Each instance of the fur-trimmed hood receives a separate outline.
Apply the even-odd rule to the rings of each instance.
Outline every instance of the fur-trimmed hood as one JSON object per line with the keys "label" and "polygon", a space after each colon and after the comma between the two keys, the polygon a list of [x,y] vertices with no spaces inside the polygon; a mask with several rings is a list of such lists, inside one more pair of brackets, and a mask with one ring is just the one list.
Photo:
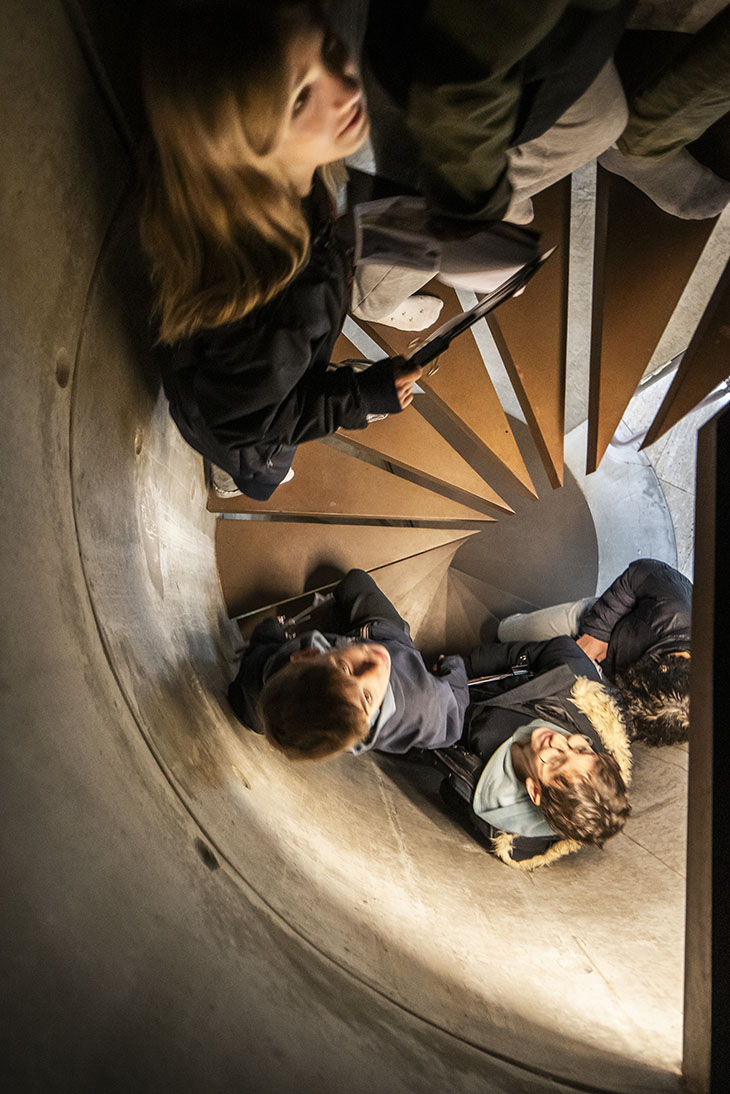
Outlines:
{"label": "fur-trimmed hood", "polygon": [[[584,677],[577,677],[566,700],[576,707],[578,714],[586,718],[602,742],[604,749],[614,757],[627,788],[631,780],[631,756],[628,737],[619,707],[610,690],[602,684]],[[524,837],[503,832],[495,833],[493,829],[491,837],[492,848],[495,855],[510,867],[529,872],[539,867],[551,864],[567,854],[580,850],[582,844],[573,839],[558,838],[546,847],[543,840],[543,847],[534,854],[524,857],[531,842],[538,844],[537,840],[531,841]]]}

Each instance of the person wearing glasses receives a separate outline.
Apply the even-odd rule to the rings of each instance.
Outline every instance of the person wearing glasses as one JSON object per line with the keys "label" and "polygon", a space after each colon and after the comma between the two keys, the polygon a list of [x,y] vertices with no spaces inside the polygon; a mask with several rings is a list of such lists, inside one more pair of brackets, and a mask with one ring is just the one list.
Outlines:
{"label": "person wearing glasses", "polygon": [[[600,846],[622,829],[630,812],[627,788],[630,778],[629,740],[613,695],[602,683],[594,663],[571,637],[561,636],[546,641],[495,643],[475,647],[464,660],[469,679],[506,673],[505,679],[472,684],[461,745],[437,752],[438,764],[449,772],[442,785],[442,795],[448,806],[469,819],[497,856],[510,865],[530,870],[586,845]],[[531,676],[512,675],[511,667],[519,664],[528,666]]]}

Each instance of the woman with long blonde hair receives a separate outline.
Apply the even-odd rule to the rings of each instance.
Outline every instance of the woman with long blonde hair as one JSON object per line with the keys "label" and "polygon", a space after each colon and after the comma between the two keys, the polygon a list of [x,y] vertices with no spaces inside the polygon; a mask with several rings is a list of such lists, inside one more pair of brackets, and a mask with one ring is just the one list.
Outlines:
{"label": "woman with long blonde hair", "polygon": [[329,368],[331,352],[345,316],[352,278],[349,257],[334,232],[332,204],[319,169],[352,154],[368,136],[368,116],[356,70],[343,45],[329,33],[320,6],[312,0],[273,0],[265,5],[247,0],[210,2],[158,2],[147,20],[142,48],[142,85],[152,140],[141,231],[155,292],[164,385],[173,417],[187,442],[231,476],[238,492],[266,500],[287,474],[297,444],[345,428],[364,428],[369,414],[398,412],[410,403],[417,372],[388,359],[358,373],[348,366]]}

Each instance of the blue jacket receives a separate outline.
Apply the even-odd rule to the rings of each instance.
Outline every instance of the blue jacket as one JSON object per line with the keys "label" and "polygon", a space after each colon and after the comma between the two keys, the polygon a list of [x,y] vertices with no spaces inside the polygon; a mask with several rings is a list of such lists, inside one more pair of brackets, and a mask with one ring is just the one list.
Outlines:
{"label": "blue jacket", "polygon": [[[403,753],[414,747],[429,749],[447,746],[460,740],[469,695],[465,666],[461,656],[449,656],[441,661],[437,675],[428,670],[410,635],[408,626],[368,574],[361,570],[351,570],[334,590],[336,608],[341,626],[339,633],[324,633],[332,646],[346,645],[346,639],[354,636],[384,645],[391,658],[390,684],[395,702],[395,711],[379,730],[373,732],[358,752],[373,748],[390,753]],[[262,732],[257,710],[257,702],[264,684],[271,675],[288,663],[292,652],[312,644],[312,630],[289,640],[282,624],[272,618],[264,621],[254,630],[249,647],[244,653],[237,676],[229,688],[229,699],[240,722],[257,732]]]}

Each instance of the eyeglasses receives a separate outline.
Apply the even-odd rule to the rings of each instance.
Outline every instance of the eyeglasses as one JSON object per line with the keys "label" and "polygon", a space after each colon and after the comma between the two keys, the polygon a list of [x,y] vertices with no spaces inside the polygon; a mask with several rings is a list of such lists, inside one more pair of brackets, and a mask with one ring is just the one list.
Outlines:
{"label": "eyeglasses", "polygon": [[[568,751],[579,755],[584,754],[584,755],[594,753],[593,741],[587,735],[579,734],[571,734],[570,737],[563,737],[566,747]],[[565,751],[551,745],[541,751],[543,752],[537,757],[541,763],[548,766],[551,766],[561,761],[565,756]],[[545,752],[550,753],[547,757],[543,756]]]}

